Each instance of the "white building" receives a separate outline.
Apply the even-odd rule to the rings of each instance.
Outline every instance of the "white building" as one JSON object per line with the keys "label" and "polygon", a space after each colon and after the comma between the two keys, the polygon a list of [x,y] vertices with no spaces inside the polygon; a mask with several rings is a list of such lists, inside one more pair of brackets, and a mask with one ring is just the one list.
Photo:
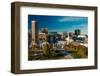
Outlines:
{"label": "white building", "polygon": [[38,36],[37,23],[36,21],[32,21],[32,42],[33,40],[35,44]]}

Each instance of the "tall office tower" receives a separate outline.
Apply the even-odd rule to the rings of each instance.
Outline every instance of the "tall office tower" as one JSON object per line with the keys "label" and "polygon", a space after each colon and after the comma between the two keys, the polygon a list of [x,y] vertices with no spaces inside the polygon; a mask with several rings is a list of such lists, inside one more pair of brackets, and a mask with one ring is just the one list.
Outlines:
{"label": "tall office tower", "polygon": [[56,43],[57,41],[56,37],[57,39],[57,32],[50,32],[48,36],[48,42],[51,43]]}
{"label": "tall office tower", "polygon": [[69,32],[69,38],[73,38],[74,34],[73,32]]}
{"label": "tall office tower", "polygon": [[63,32],[64,37],[68,37],[68,32],[64,31],[66,32]]}
{"label": "tall office tower", "polygon": [[75,32],[76,37],[77,36],[81,34],[81,33],[80,29],[76,29]]}
{"label": "tall office tower", "polygon": [[42,31],[43,33],[48,34],[48,28],[44,28]]}
{"label": "tall office tower", "polygon": [[32,40],[35,44],[36,43],[38,38],[38,34],[37,23],[36,21],[32,21]]}

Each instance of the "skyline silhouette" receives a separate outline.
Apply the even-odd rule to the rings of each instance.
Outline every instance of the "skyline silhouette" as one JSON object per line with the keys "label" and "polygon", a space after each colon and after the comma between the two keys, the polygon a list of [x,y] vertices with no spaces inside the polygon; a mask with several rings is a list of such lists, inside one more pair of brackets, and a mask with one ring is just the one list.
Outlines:
{"label": "skyline silhouette", "polygon": [[41,29],[46,28],[48,28],[49,32],[56,32],[60,33],[65,31],[70,32],[74,32],[75,29],[80,29],[81,31],[81,33],[88,34],[88,17],[84,17],[70,16],[58,16],[44,15],[28,15],[28,29],[31,30],[31,24],[32,20],[37,21],[38,29],[38,31],[41,31]]}

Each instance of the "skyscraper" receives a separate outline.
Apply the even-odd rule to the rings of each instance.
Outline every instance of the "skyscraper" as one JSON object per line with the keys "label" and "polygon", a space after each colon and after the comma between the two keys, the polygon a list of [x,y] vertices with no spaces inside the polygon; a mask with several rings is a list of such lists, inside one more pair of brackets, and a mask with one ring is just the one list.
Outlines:
{"label": "skyscraper", "polygon": [[72,39],[74,35],[74,33],[73,32],[69,32],[69,38],[71,38]]}
{"label": "skyscraper", "polygon": [[42,33],[48,34],[48,28],[44,28],[42,31]]}
{"label": "skyscraper", "polygon": [[64,34],[63,35],[66,37],[68,37],[68,32],[66,31],[62,33]]}
{"label": "skyscraper", "polygon": [[36,21],[32,21],[32,39],[34,42],[35,43],[36,43],[38,38],[38,34],[37,23]]}
{"label": "skyscraper", "polygon": [[57,39],[57,32],[50,32],[48,36],[48,42],[51,43],[56,43],[57,42],[56,37]]}
{"label": "skyscraper", "polygon": [[77,36],[81,34],[81,33],[80,29],[76,29],[75,32],[76,37]]}

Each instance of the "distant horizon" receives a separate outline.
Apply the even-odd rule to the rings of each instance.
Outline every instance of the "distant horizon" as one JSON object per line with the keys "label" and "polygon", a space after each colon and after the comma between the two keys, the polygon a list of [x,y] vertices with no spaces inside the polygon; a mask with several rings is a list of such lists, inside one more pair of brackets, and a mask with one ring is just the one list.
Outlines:
{"label": "distant horizon", "polygon": [[66,32],[74,32],[76,28],[77,29],[80,29],[82,35],[83,34],[88,34],[88,18],[86,17],[70,16],[54,16],[40,15],[28,15],[28,30],[31,30],[31,24],[33,20],[36,21],[37,21],[38,29],[39,33],[43,28],[48,28],[48,31],[51,32],[55,32],[59,33]]}

